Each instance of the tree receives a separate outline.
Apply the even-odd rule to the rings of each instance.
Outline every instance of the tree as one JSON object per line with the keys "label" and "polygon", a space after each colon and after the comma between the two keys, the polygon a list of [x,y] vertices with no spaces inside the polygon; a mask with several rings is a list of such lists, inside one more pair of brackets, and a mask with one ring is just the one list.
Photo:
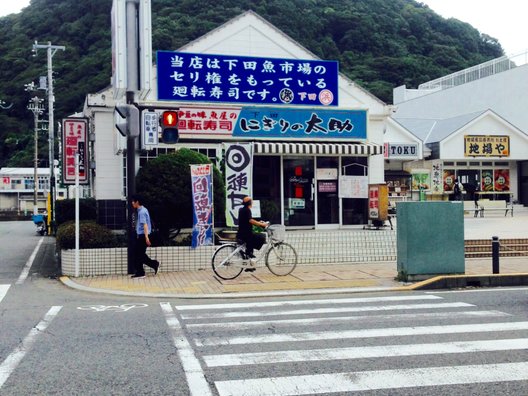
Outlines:
{"label": "tree", "polygon": [[[204,155],[186,148],[182,148],[173,154],[162,155],[149,161],[138,171],[136,191],[143,196],[145,205],[149,210],[155,228],[159,230],[161,239],[166,241],[178,235],[182,228],[192,228],[192,201],[190,164],[207,164],[212,162]],[[224,224],[225,200],[225,189],[223,179],[219,170],[213,165],[213,184],[214,220],[216,225]]]}

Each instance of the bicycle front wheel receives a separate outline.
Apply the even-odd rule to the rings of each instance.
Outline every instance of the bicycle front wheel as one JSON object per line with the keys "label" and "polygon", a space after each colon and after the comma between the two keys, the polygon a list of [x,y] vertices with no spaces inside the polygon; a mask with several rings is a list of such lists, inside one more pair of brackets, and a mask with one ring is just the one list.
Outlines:
{"label": "bicycle front wheel", "polygon": [[266,265],[270,271],[274,274],[278,276],[284,276],[290,274],[295,268],[297,264],[298,258],[297,254],[295,250],[292,246],[287,243],[282,242],[275,245],[267,252],[266,257]]}
{"label": "bicycle front wheel", "polygon": [[230,280],[235,278],[241,274],[242,269],[239,265],[242,258],[239,253],[234,253],[237,248],[237,245],[225,245],[218,248],[212,257],[212,267],[215,274],[222,279],[226,280]]}

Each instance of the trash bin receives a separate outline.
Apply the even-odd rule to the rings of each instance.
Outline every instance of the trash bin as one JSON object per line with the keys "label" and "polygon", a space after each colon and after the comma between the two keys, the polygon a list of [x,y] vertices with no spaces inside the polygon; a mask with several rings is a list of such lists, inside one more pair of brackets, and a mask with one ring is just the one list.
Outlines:
{"label": "trash bin", "polygon": [[463,203],[451,201],[440,201],[414,202],[401,202],[397,204],[398,219],[397,224],[397,268],[400,280],[419,280],[426,279],[432,276],[442,274],[465,274],[464,232]]}

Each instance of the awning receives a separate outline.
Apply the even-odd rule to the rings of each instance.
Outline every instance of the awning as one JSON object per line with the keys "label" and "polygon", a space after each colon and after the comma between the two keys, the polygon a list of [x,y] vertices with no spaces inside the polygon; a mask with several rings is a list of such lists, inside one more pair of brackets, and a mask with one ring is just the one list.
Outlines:
{"label": "awning", "polygon": [[254,142],[254,150],[255,154],[279,154],[312,155],[343,155],[360,156],[377,155],[383,153],[383,146],[371,143],[358,143],[354,144],[340,143],[304,143],[282,142]]}

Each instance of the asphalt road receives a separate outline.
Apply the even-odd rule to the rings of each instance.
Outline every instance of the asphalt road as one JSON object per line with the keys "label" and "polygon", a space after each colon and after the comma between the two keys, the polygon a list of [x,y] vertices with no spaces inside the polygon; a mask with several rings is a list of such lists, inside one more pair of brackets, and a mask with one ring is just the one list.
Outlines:
{"label": "asphalt road", "polygon": [[[261,395],[337,394],[386,395],[528,395],[528,288],[522,288],[434,292],[355,294],[330,296],[214,301],[152,299],[97,295],[68,289],[57,281],[52,238],[37,236],[32,222],[0,223],[0,395]],[[30,259],[40,241],[34,260]]]}

